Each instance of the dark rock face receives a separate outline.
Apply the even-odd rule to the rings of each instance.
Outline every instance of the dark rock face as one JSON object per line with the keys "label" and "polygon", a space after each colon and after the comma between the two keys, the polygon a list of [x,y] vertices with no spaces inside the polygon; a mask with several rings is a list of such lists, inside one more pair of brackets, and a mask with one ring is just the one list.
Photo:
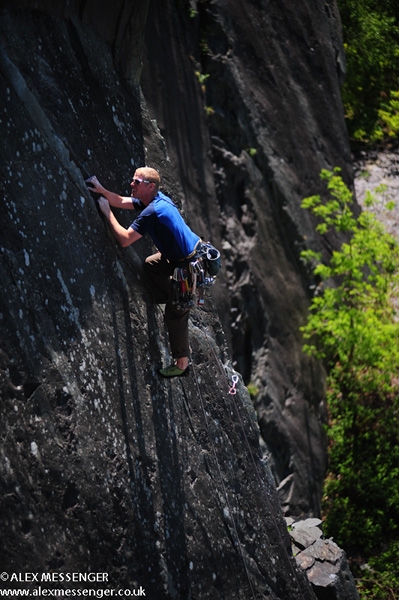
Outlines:
{"label": "dark rock face", "polygon": [[[269,467],[260,459],[256,416],[245,388],[239,380],[235,395],[229,393],[234,372],[229,366],[225,338],[211,302],[193,312],[191,324],[193,375],[183,381],[163,382],[156,376],[156,369],[168,360],[168,345],[164,332],[162,311],[149,303],[142,280],[141,261],[153,248],[144,240],[128,250],[121,250],[110,236],[84,183],[83,173],[94,172],[111,188],[120,189],[136,165],[144,164],[139,93],[117,76],[108,45],[75,19],[67,21],[39,13],[3,11],[1,21],[1,172],[2,190],[1,291],[0,295],[2,404],[1,409],[1,559],[4,572],[49,574],[105,573],[107,578],[96,587],[123,590],[145,591],[148,598],[313,598],[306,576],[296,567]],[[69,589],[90,587],[58,578],[45,587]],[[148,139],[152,156],[163,153],[157,134]],[[8,582],[9,586],[37,590],[36,582]]]}
{"label": "dark rock face", "polygon": [[[319,166],[345,165],[346,149],[337,86],[332,14],[314,10],[298,39],[320,26],[320,72],[330,76],[317,82],[322,89],[313,103],[302,128],[287,92],[281,113],[277,99],[260,97],[259,79],[269,76],[261,44],[257,50],[258,74],[250,60],[253,31],[247,26],[265,12],[285,25],[293,15],[271,12],[267,4],[253,3],[245,9],[247,24],[233,3],[198,4],[203,24],[170,2],[152,5],[149,36],[160,30],[144,61],[143,88],[147,103],[139,96],[140,48],[148,2],[93,2],[51,3],[24,0],[2,10],[0,23],[2,235],[0,248],[2,285],[0,294],[2,403],[1,408],[1,560],[5,572],[106,572],[106,588],[138,590],[142,586],[149,598],[280,598],[285,600],[315,598],[309,583],[293,559],[273,477],[278,481],[286,511],[316,513],[326,458],[321,425],[322,378],[319,367],[302,358],[296,326],[303,320],[307,301],[305,279],[298,261],[298,248],[306,234],[314,243],[311,222],[298,210],[298,200],[316,183]],[[155,370],[169,359],[162,312],[148,301],[140,265],[153,246],[143,239],[132,248],[121,250],[110,236],[84,183],[84,177],[95,173],[106,186],[127,195],[132,170],[146,162],[161,170],[166,191],[182,203],[191,226],[223,247],[225,271],[204,310],[194,309],[191,321],[193,375],[183,381],[160,382]],[[211,31],[212,53],[205,58],[215,119],[207,123],[192,48],[205,25]],[[231,347],[244,378],[259,387],[258,415],[271,463],[262,460],[258,447],[259,430],[251,401],[240,377],[236,394],[229,394],[234,373],[229,361]],[[270,68],[276,70],[279,44],[266,18],[265,30],[275,41]],[[322,127],[327,109],[333,118],[329,137]],[[304,76],[287,57],[286,69],[301,80]],[[299,28],[304,17],[300,6],[295,17]],[[322,111],[317,100],[332,95]],[[132,219],[120,213],[119,219],[127,226]],[[73,585],[55,581],[54,586],[69,588]]]}
{"label": "dark rock face", "polygon": [[257,390],[256,406],[263,439],[271,456],[273,473],[278,484],[284,510],[287,514],[319,515],[321,488],[326,465],[326,444],[321,425],[325,419],[323,377],[320,367],[302,354],[299,327],[304,323],[308,302],[308,279],[299,260],[299,252],[306,244],[319,245],[310,217],[300,207],[301,198],[320,191],[319,170],[340,165],[346,181],[351,182],[350,156],[340,96],[340,81],[344,68],[338,11],[335,2],[276,3],[265,0],[243,3],[236,0],[185,5],[185,10],[176,11],[174,1],[155,0],[152,5],[146,36],[146,52],[142,80],[144,94],[166,142],[173,172],[177,174],[191,221],[223,247],[224,279],[218,290],[217,303],[236,367]]}

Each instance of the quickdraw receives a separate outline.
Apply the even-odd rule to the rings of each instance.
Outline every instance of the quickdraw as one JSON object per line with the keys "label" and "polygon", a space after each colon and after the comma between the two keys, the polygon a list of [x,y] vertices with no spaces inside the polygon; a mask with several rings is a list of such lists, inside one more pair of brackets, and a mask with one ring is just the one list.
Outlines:
{"label": "quickdraw", "polygon": [[188,269],[184,268],[175,268],[173,275],[173,298],[172,302],[179,308],[188,308],[194,305],[191,277],[189,280],[189,273]]}
{"label": "quickdraw", "polygon": [[236,386],[239,380],[239,378],[237,375],[233,375],[232,378],[232,384],[229,390],[229,394],[231,395],[235,395],[237,393]]}

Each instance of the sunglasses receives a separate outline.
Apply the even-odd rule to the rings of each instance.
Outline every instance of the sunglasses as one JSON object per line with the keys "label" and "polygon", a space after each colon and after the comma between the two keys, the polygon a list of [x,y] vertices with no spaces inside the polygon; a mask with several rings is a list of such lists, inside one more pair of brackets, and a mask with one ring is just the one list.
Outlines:
{"label": "sunglasses", "polygon": [[134,178],[131,183],[137,185],[142,184],[140,183],[144,183],[148,184],[151,183],[151,182],[147,180],[137,179],[139,178]]}

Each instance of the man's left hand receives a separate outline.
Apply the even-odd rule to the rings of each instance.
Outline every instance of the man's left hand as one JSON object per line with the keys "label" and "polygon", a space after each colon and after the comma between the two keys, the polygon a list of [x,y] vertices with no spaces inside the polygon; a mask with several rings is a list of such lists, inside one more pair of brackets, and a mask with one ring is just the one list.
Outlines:
{"label": "man's left hand", "polygon": [[109,203],[107,199],[103,197],[101,197],[98,199],[98,203],[101,211],[105,216],[108,220],[111,212]]}

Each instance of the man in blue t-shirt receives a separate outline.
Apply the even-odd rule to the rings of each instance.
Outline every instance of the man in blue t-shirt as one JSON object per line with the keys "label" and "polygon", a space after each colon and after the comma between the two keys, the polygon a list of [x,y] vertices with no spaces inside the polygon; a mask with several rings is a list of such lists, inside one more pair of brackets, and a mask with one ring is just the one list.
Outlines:
{"label": "man in blue t-shirt", "polygon": [[[151,281],[156,303],[166,303],[165,320],[168,330],[173,362],[170,366],[159,370],[160,375],[167,378],[186,375],[188,373],[189,355],[188,327],[189,309],[178,309],[172,302],[172,276],[175,268],[184,265],[184,261],[193,257],[201,240],[186,224],[174,203],[159,190],[160,176],[156,170],[148,167],[140,167],[135,173],[131,183],[131,197],[123,197],[104,188],[95,177],[88,178],[87,183],[92,191],[102,195],[98,201],[101,210],[108,222],[114,235],[122,247],[127,247],[148,233],[159,251],[147,258],[144,265],[146,273]],[[136,209],[142,211],[127,229],[120,224],[111,210],[110,206],[131,210]]]}

